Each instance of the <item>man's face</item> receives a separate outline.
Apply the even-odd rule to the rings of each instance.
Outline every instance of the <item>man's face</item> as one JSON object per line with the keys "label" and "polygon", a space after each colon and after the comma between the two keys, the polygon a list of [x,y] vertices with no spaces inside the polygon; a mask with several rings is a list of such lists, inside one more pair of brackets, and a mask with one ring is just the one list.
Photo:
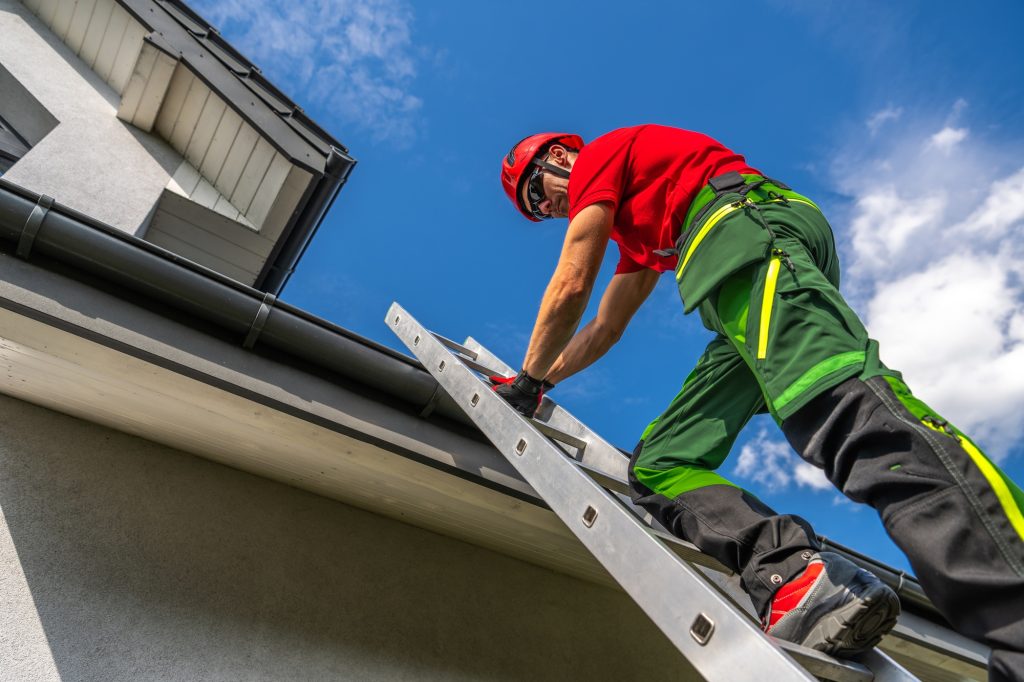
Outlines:
{"label": "man's face", "polygon": [[[531,173],[531,180],[525,183],[522,190],[523,203],[526,207],[531,205],[529,194],[532,185],[541,198],[536,204],[540,212],[544,215],[556,218],[568,218],[569,204],[567,192],[569,179],[558,177],[538,167],[534,167],[539,173],[535,176]],[[551,164],[571,170],[574,161],[565,148],[559,145],[553,145],[543,160]]]}

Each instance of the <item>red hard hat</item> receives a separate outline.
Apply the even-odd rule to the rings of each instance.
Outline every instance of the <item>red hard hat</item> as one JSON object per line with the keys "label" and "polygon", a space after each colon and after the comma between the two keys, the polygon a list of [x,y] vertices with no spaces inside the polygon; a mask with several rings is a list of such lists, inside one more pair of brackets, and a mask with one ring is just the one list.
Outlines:
{"label": "red hard hat", "polygon": [[556,143],[577,151],[585,145],[583,139],[579,135],[564,133],[540,133],[528,137],[517,143],[503,159],[501,173],[501,181],[506,193],[521,213],[530,220],[536,222],[541,221],[530,213],[529,206],[524,206],[521,197],[522,185],[526,180],[534,163],[541,164],[537,159],[541,151]]}

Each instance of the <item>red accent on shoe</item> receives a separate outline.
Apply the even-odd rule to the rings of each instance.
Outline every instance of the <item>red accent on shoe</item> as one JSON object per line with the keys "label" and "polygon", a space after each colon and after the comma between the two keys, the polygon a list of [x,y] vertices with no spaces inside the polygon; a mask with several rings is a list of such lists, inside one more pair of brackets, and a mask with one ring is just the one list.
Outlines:
{"label": "red accent on shoe", "polygon": [[765,630],[769,630],[788,612],[799,605],[809,588],[816,582],[824,567],[824,562],[816,561],[808,565],[803,572],[781,587],[776,593],[772,601],[768,620]]}

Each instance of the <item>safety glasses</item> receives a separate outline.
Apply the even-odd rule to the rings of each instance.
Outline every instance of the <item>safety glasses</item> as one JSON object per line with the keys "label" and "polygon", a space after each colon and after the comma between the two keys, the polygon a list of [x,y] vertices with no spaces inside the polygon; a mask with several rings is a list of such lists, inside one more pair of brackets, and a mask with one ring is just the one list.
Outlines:
{"label": "safety glasses", "polygon": [[544,169],[538,165],[530,176],[527,182],[527,195],[531,215],[536,218],[542,220],[552,218],[550,214],[541,212],[539,205],[546,197],[543,185],[543,177]]}

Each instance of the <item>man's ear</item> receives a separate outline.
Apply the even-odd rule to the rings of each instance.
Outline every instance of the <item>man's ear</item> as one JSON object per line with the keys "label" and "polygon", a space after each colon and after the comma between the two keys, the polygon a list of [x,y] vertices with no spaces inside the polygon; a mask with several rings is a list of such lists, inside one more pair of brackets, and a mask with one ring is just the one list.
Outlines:
{"label": "man's ear", "polygon": [[572,166],[569,156],[569,152],[567,148],[559,144],[553,144],[548,150],[550,161],[556,165],[570,170]]}

